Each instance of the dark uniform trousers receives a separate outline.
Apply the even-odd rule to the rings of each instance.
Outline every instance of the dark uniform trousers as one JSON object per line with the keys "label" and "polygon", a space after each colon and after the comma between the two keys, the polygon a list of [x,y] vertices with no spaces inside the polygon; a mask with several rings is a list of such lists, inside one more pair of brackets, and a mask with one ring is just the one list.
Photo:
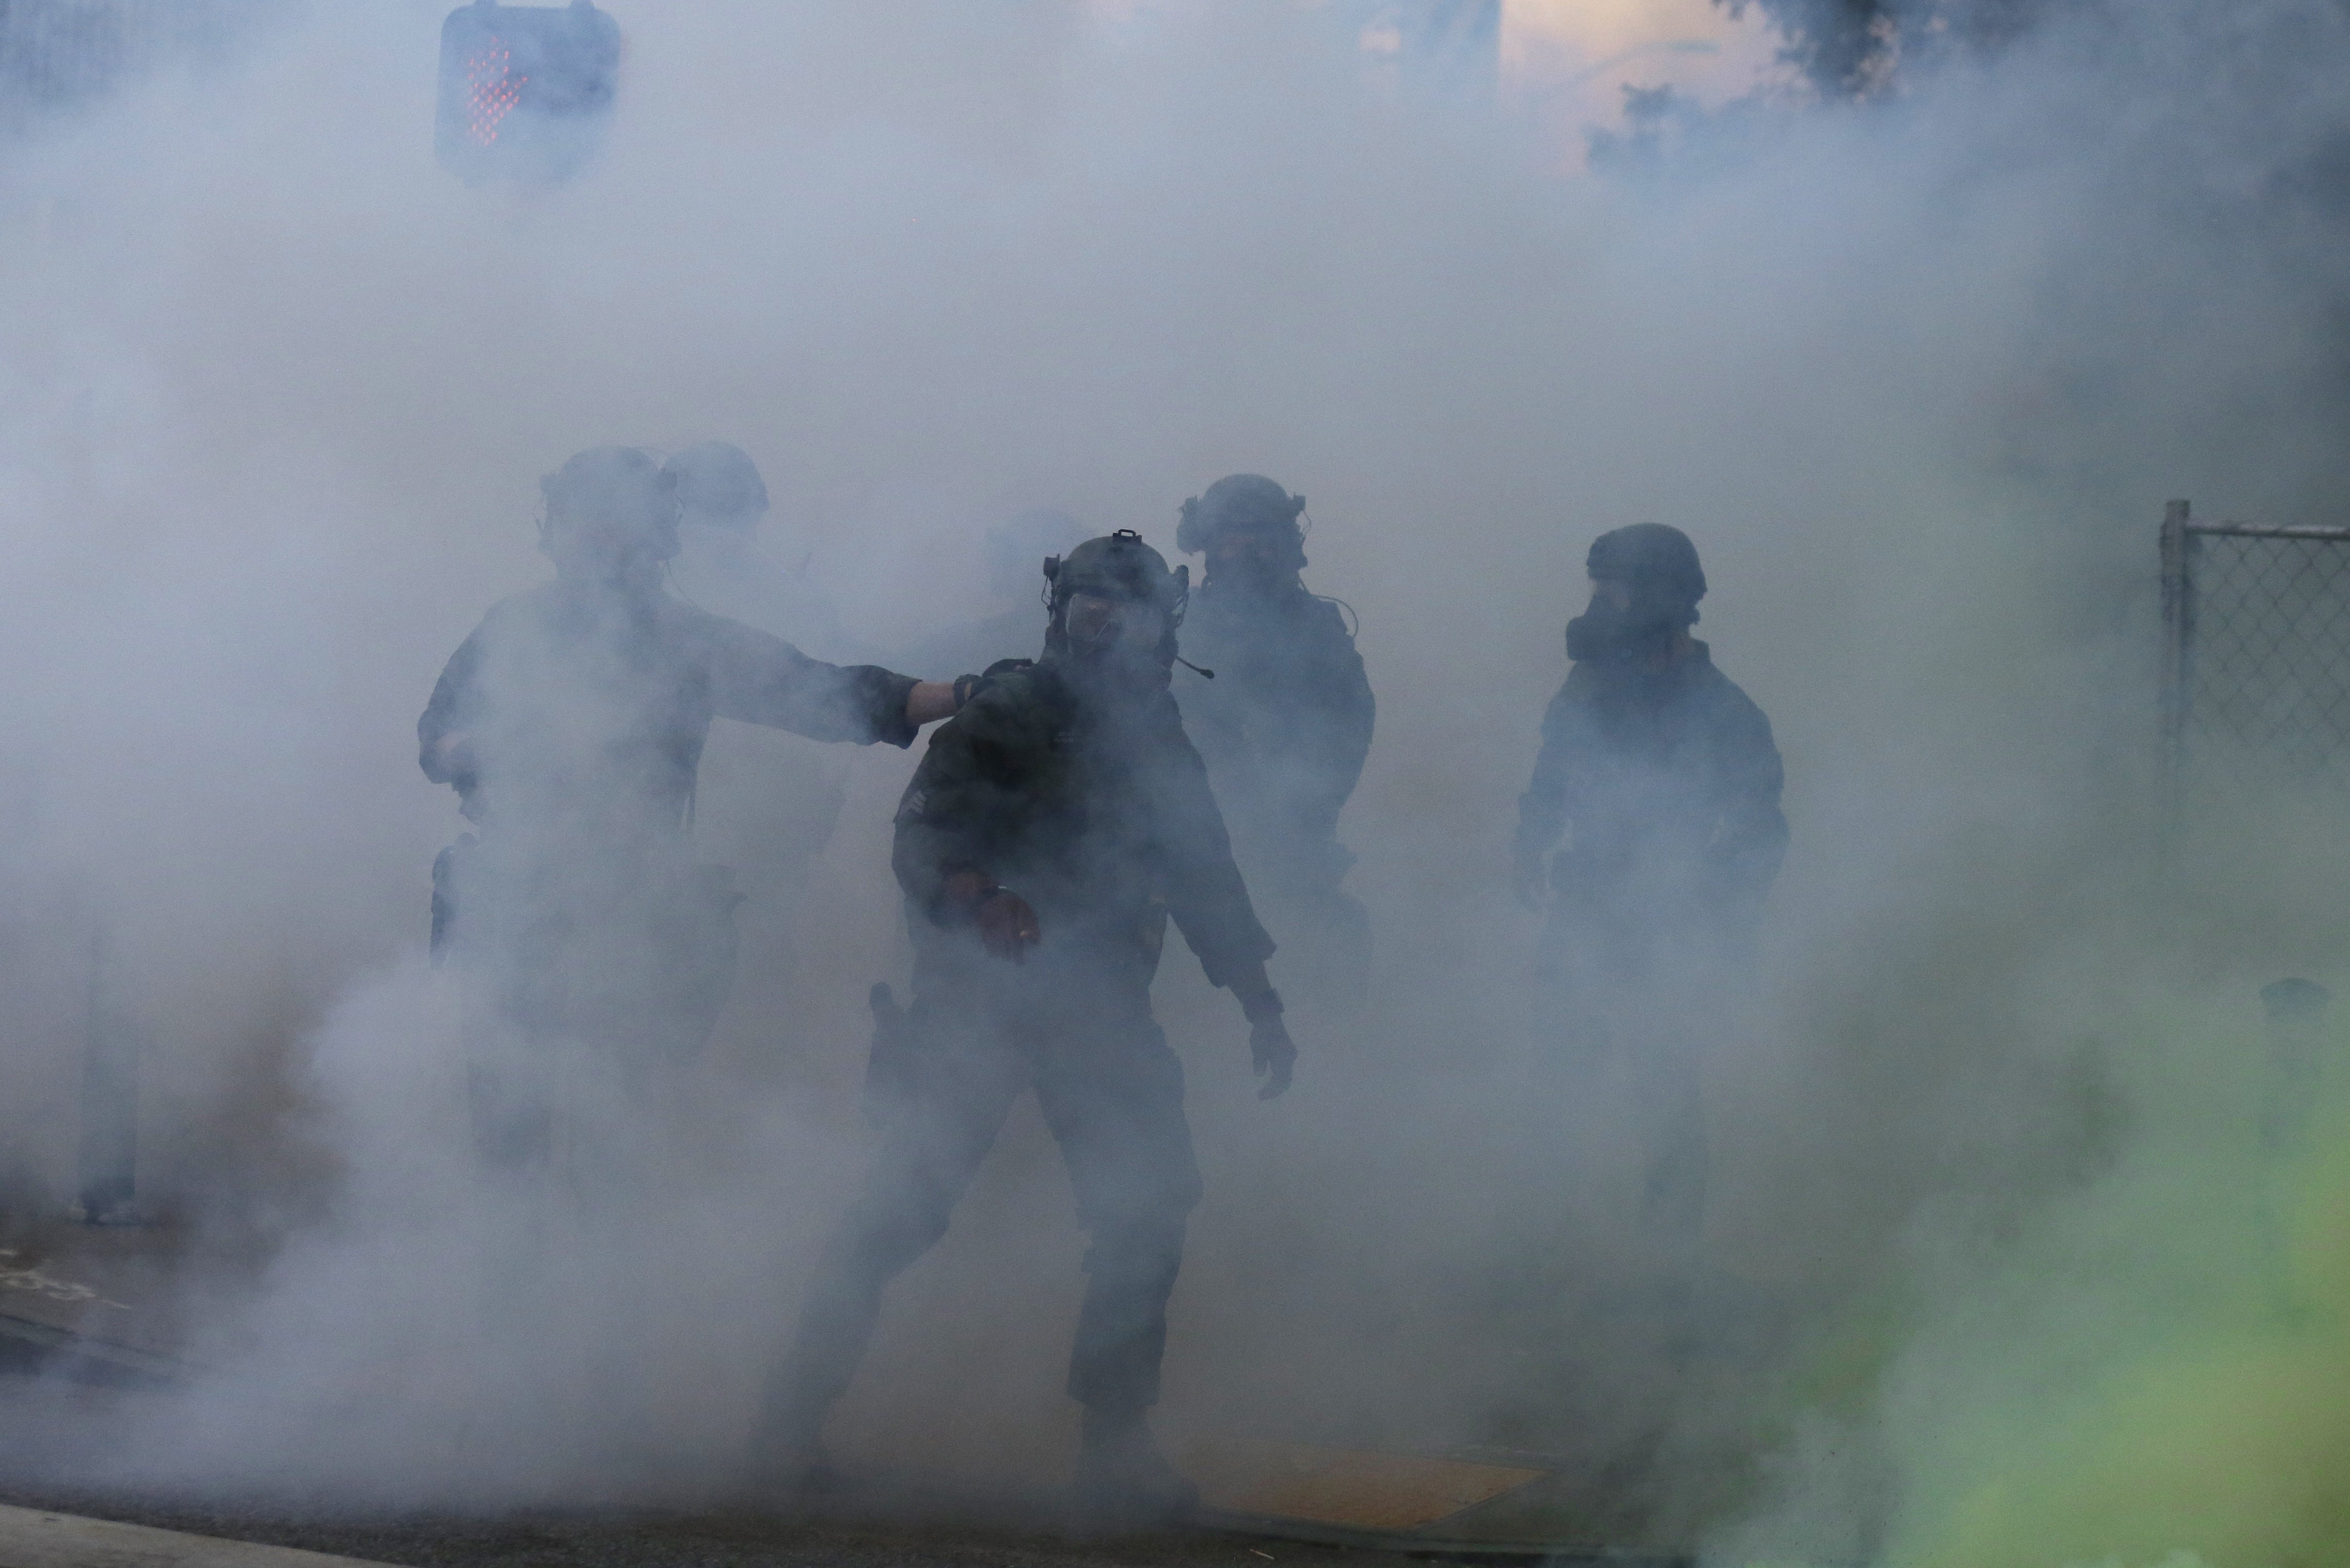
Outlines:
{"label": "dark uniform trousers", "polygon": [[1659,924],[1645,908],[1593,909],[1566,897],[1552,906],[1538,965],[1545,1012],[1562,1044],[1556,1062],[1575,1085],[1586,1085],[1600,1061],[1613,1056],[1628,1073],[1630,1127],[1640,1154],[1639,1215],[1646,1233],[1669,1254],[1692,1254],[1702,1231],[1711,1174],[1702,1084],[1709,1043],[1735,1027],[1742,1005],[1742,969],[1714,930]]}
{"label": "dark uniform trousers", "polygon": [[1781,806],[1783,769],[1763,711],[1712,664],[1706,644],[1692,641],[1685,658],[1659,669],[1577,661],[1544,717],[1544,746],[1521,806],[1517,855],[1546,857],[1564,835],[1570,843],[1548,862],[1552,900],[1542,969],[1553,990],[1550,1009],[1565,1037],[1562,1065],[1587,1072],[1597,1057],[1617,1054],[1630,1070],[1635,1129],[1643,1150],[1642,1217],[1649,1235],[1668,1249],[1693,1258],[1703,1221],[1709,1177],[1701,1073],[1707,1044],[1738,1029],[1758,913],[1784,853],[1789,831]]}
{"label": "dark uniform trousers", "polygon": [[1133,1412],[1156,1403],[1167,1333],[1166,1306],[1180,1269],[1188,1217],[1202,1192],[1183,1103],[1183,1067],[1149,1012],[1149,968],[1128,960],[1082,965],[1053,961],[1048,946],[1018,969],[975,954],[975,963],[953,962],[917,977],[915,1003],[903,1029],[878,1035],[866,1095],[878,1141],[867,1181],[826,1250],[792,1349],[769,1392],[771,1428],[804,1430],[846,1389],[872,1334],[885,1285],[939,1241],[1021,1091],[1032,1088],[1067,1166],[1081,1228],[1087,1233],[1087,1289],[1071,1357],[1068,1394],[1089,1408]]}
{"label": "dark uniform trousers", "polygon": [[588,855],[518,855],[487,836],[435,863],[436,919],[442,953],[462,977],[469,1099],[477,1151],[490,1168],[522,1170],[544,1168],[566,1141],[609,1144],[640,1117],[645,1096],[700,1054],[715,1027],[732,988],[738,956],[733,909],[741,899],[725,867],[694,864],[680,849],[606,859]]}
{"label": "dark uniform trousers", "polygon": [[873,667],[822,664],[773,636],[681,603],[660,590],[615,589],[559,579],[497,604],[450,659],[419,722],[420,763],[428,778],[458,788],[466,816],[484,828],[442,854],[434,868],[434,948],[465,976],[476,1141],[492,1165],[543,1168],[578,1133],[608,1145],[639,1137],[634,1101],[702,1049],[725,1004],[736,962],[733,881],[723,868],[695,864],[688,834],[699,766],[713,719],[723,717],[823,740],[910,744],[917,732],[906,711],[914,680]]}

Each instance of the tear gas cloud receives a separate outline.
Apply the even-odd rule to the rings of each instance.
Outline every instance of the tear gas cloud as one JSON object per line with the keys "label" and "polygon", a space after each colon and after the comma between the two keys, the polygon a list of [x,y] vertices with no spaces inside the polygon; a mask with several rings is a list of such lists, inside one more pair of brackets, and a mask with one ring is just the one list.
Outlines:
{"label": "tear gas cloud", "polygon": [[[733,1463],[812,1249],[856,1179],[865,985],[907,964],[888,832],[908,756],[719,728],[696,832],[745,878],[743,971],[711,1054],[644,1152],[654,1176],[593,1226],[540,1226],[467,1167],[452,1000],[421,957],[426,867],[461,824],[414,767],[413,719],[444,659],[492,601],[536,582],[536,480],[583,446],[739,441],[775,493],[764,547],[824,581],[851,639],[878,656],[990,613],[986,527],[1042,506],[1172,549],[1176,504],[1223,472],[1262,471],[1310,498],[1309,586],[1359,610],[1380,731],[1344,827],[1380,959],[1360,1012],[1298,1007],[1299,1087],[1257,1105],[1239,1021],[1180,954],[1159,981],[1208,1184],[1175,1305],[1166,1424],[1374,1445],[1519,1444],[1617,1464],[1628,1517],[1702,1522],[1725,1551],[2025,1564],[2199,1550],[2215,1563],[2315,1561],[2343,1448],[2314,1413],[2255,1487],[2214,1483],[2167,1511],[2139,1483],[2183,1463],[2153,1429],[2297,1421],[2296,1384],[2339,1370],[2339,1329],[2264,1334],[2225,1289],[2254,1061],[2233,1020],[2260,980],[2336,974],[2341,835],[2301,798],[2251,801],[2156,877],[2152,522],[2174,493],[2240,516],[2331,522],[2343,498],[2338,89],[2350,16],[2324,0],[2062,9],[1995,58],[1954,62],[1866,108],[1821,106],[1773,81],[1596,177],[1510,92],[1485,109],[1373,89],[1320,7],[673,4],[630,13],[624,103],[601,164],[559,191],[467,190],[429,161],[434,5],[296,7],[229,63],[150,78],[0,158],[0,503],[20,588],[1,636],[12,1051],[6,1172],[21,1202],[55,1202],[68,1165],[75,932],[111,927],[149,1047],[150,1198],[271,1261],[199,1303],[202,1356],[223,1371],[114,1447],[126,1479],[432,1503],[681,1495]],[[1709,1068],[1716,1169],[1708,1253],[1783,1325],[1738,1371],[1675,1377],[1629,1328],[1578,1309],[1636,1243],[1609,1218],[1624,1166],[1609,1105],[1544,1096],[1532,919],[1508,901],[1508,836],[1594,534],[1647,517],[1687,529],[1714,585],[1700,631],[1777,726],[1795,837],[1765,931],[1762,998]],[[1051,1144],[1024,1108],[942,1245],[899,1283],[839,1432],[849,1453],[1020,1484],[1053,1472],[1074,1424],[1058,1383],[1081,1250]],[[2334,1212],[2302,1214],[2315,1300],[2339,1304]]]}

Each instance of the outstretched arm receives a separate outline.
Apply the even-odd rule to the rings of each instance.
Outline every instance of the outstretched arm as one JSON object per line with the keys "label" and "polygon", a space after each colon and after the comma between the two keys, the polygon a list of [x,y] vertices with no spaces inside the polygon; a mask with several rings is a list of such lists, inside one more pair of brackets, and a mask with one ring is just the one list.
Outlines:
{"label": "outstretched arm", "polygon": [[956,696],[957,684],[953,682],[928,681],[917,680],[908,692],[905,711],[906,721],[917,728],[951,716],[961,705]]}
{"label": "outstretched arm", "polygon": [[925,682],[871,665],[837,666],[812,659],[779,638],[737,622],[709,616],[697,628],[707,641],[712,707],[717,715],[790,731],[816,740],[910,745],[922,724],[953,712],[952,687],[940,682]]}

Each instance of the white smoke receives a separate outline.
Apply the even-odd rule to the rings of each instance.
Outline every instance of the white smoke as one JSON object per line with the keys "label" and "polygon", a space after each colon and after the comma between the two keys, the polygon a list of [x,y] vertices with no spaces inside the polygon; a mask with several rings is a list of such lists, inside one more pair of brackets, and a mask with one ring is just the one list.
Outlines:
{"label": "white smoke", "polygon": [[[9,1105],[26,1182],[58,1187],[73,1015],[41,931],[101,915],[117,928],[149,1036],[151,1200],[276,1250],[263,1288],[206,1330],[230,1372],[133,1454],[143,1476],[480,1500],[675,1490],[733,1453],[808,1251],[853,1180],[864,986],[904,966],[886,832],[906,756],[844,753],[839,828],[745,983],[657,1203],[624,1233],[546,1239],[462,1175],[446,1022],[421,960],[426,870],[455,813],[414,771],[412,724],[441,662],[491,601],[530,584],[536,477],[588,444],[740,440],[860,638],[890,648],[985,609],[983,527],[1035,505],[1171,545],[1175,504],[1224,472],[1265,472],[1311,498],[1310,585],[1359,608],[1381,730],[1345,829],[1382,956],[1365,1020],[1294,1019],[1305,1056],[1290,1099],[1257,1105],[1234,1011],[1170,957],[1161,1012],[1185,1057],[1209,1193],[1177,1300],[1168,1417],[1398,1443],[1491,1441],[1508,1376],[1481,1348],[1504,1277],[1534,1257],[1565,1282],[1609,1267],[1597,1202],[1560,1183],[1555,1146],[1606,1133],[1607,1107],[1529,1101],[1532,921],[1507,904],[1507,836],[1592,535],[1647,517],[1688,530],[1714,584],[1700,632],[1778,727],[1795,846],[1772,908],[1765,1021],[1716,1064],[1717,1262],[1785,1306],[1796,1336],[1768,1374],[1688,1395],[1685,1428],[1741,1464],[1821,1442],[1781,1375],[1916,1278],[1904,1246],[1963,1248],[2066,1183],[2095,1107],[2134,1078],[2080,1045],[2129,991],[2198,995],[2333,961],[2338,835],[2209,877],[2173,927],[2150,889],[2153,526],[2167,496],[2261,517],[2314,519],[2341,493],[2335,89],[2346,22],[2322,0],[2167,4],[2057,28],[1863,111],[1762,99],[1690,129],[1680,157],[1613,180],[1560,175],[1561,146],[1518,117],[1374,91],[1314,8],[1204,4],[1107,28],[1076,5],[680,4],[628,13],[627,96],[601,166],[561,191],[467,190],[430,162],[434,5],[317,6],[225,67],[148,80],[0,161],[0,510],[20,587],[0,639],[13,980],[33,1002]],[[1000,1474],[1045,1475],[1070,1425],[1057,1386],[1079,1251],[1056,1162],[1025,1111],[945,1244],[903,1282],[845,1425],[853,1450]],[[1826,1505],[1804,1465],[1788,1484],[1824,1542],[1884,1499]],[[602,1417],[650,1403],[646,1430],[613,1433]],[[508,1289],[523,1245],[549,1262]]]}

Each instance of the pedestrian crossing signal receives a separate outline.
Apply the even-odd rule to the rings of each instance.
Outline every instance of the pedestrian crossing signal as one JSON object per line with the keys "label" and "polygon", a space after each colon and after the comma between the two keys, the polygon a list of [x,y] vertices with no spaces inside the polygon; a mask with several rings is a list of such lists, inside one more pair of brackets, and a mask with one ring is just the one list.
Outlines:
{"label": "pedestrian crossing signal", "polygon": [[547,184],[570,177],[590,159],[599,146],[614,101],[620,49],[619,29],[611,17],[588,0],[559,5],[508,5],[494,0],[476,0],[450,13],[442,28],[435,151],[442,165],[472,183],[499,181]]}

